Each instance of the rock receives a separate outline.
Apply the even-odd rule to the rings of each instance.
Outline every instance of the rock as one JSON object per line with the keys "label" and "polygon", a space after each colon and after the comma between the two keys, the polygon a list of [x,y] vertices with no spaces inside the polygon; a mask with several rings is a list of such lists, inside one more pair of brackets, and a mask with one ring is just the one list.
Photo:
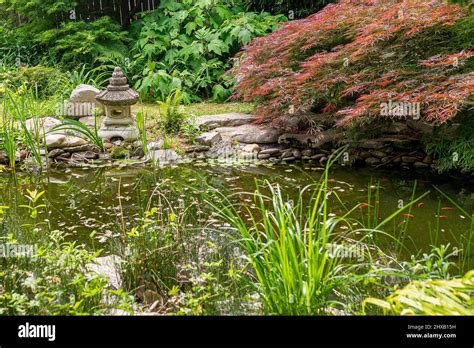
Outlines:
{"label": "rock", "polygon": [[56,134],[48,134],[50,135],[46,135],[46,146],[50,149],[70,147],[81,146],[81,145],[85,145],[88,143],[84,139],[70,135]]}
{"label": "rock", "polygon": [[66,136],[62,134],[50,134],[46,136],[46,145],[48,149],[50,149],[62,147],[62,145],[65,141],[66,140]]}
{"label": "rock", "polygon": [[175,162],[179,160],[180,156],[173,150],[167,149],[169,150],[160,150],[150,151],[147,155],[145,159],[150,160],[161,165],[162,164],[166,164]]}
{"label": "rock", "polygon": [[207,153],[207,157],[212,158],[236,158],[238,154],[238,149],[235,149],[233,144],[233,140],[229,138],[225,139],[227,140],[223,140],[214,145]]}
{"label": "rock", "polygon": [[296,149],[295,148],[292,152],[292,156],[296,158],[296,159],[300,159],[302,155],[300,150]]}
{"label": "rock", "polygon": [[342,129],[340,128],[332,128],[325,131],[319,133],[315,136],[315,140],[311,143],[311,147],[316,148],[322,147],[323,146],[327,144],[334,144],[336,143],[343,137],[344,133]]}
{"label": "rock", "polygon": [[251,144],[255,143],[260,144],[267,144],[276,143],[282,131],[273,128],[269,128],[253,125],[247,124],[243,125],[234,127],[222,127],[214,129],[221,135],[223,141],[230,139],[234,139],[242,143]]}
{"label": "rock", "polygon": [[87,151],[83,153],[82,154],[85,159],[97,159],[99,156],[99,154],[95,152],[91,151]]}
{"label": "rock", "polygon": [[103,161],[107,161],[112,159],[111,158],[110,154],[106,153],[100,153],[99,155],[99,159]]}
{"label": "rock", "polygon": [[[47,134],[51,132],[53,128],[61,124],[61,122],[59,119],[52,117],[43,117],[41,118],[31,118],[25,121],[25,125],[28,130],[35,136],[40,135],[38,136],[43,137],[45,133]],[[65,131],[58,131],[54,133],[65,134]]]}
{"label": "rock", "polygon": [[100,117],[91,116],[87,116],[85,117],[80,117],[78,121],[86,125],[89,129],[94,130],[95,125],[96,127],[96,121],[98,129],[100,127],[102,122],[102,118]]}
{"label": "rock", "polygon": [[326,154],[317,154],[313,155],[309,158],[312,160],[318,160],[326,156],[324,155]]}
{"label": "rock", "polygon": [[288,157],[281,159],[286,162],[291,162],[296,160],[296,158],[292,156]]}
{"label": "rock", "polygon": [[164,144],[164,141],[161,139],[159,139],[159,140],[151,142],[147,144],[147,150],[148,152],[152,151],[161,150]]}
{"label": "rock", "polygon": [[204,145],[211,146],[219,142],[222,138],[220,134],[216,131],[209,131],[211,132],[207,132],[203,133],[197,137],[196,136],[196,140],[199,144]]}
{"label": "rock", "polygon": [[385,146],[385,142],[383,140],[379,139],[367,139],[369,140],[365,140],[360,143],[359,142],[359,147],[367,149],[381,149]]}
{"label": "rock", "polygon": [[0,163],[5,164],[9,162],[9,160],[7,154],[4,150],[0,150]]}
{"label": "rock", "polygon": [[382,158],[386,156],[386,153],[381,151],[374,150],[370,150],[369,153],[374,157],[378,158]]}
{"label": "rock", "polygon": [[421,162],[414,162],[413,165],[414,168],[419,169],[429,168],[430,166],[429,164]]}
{"label": "rock", "polygon": [[[18,152],[17,157],[21,159],[22,160],[26,158],[28,154],[28,151],[24,149],[23,149]],[[1,161],[1,155],[0,157],[0,163]]]}
{"label": "rock", "polygon": [[55,149],[51,150],[48,154],[48,157],[51,158],[55,158],[63,154],[65,151],[61,149]]}
{"label": "rock", "polygon": [[287,144],[291,146],[295,146],[304,147],[311,146],[314,142],[315,144],[317,140],[316,136],[307,134],[293,134],[288,133],[281,135],[278,139],[278,143],[281,144]]}
{"label": "rock", "polygon": [[124,146],[116,146],[112,148],[111,147],[110,154],[111,158],[114,159],[124,159],[129,157],[130,155],[129,150]]}
{"label": "rock", "polygon": [[247,152],[250,153],[255,152],[259,152],[260,150],[260,148],[258,144],[247,144],[249,145],[245,145],[242,149],[243,152]]}
{"label": "rock", "polygon": [[379,158],[374,157],[370,157],[366,159],[365,158],[365,162],[366,164],[371,166],[379,164],[381,162]]}
{"label": "rock", "polygon": [[92,86],[84,84],[81,84],[75,88],[72,92],[68,102],[66,106],[66,117],[78,119],[82,117],[94,115],[96,108],[103,110],[103,106],[96,100],[96,96],[101,92],[96,88]]}
{"label": "rock", "polygon": [[268,159],[272,156],[269,154],[263,154],[259,153],[257,157],[260,160],[262,160]]}
{"label": "rock", "polygon": [[426,123],[422,120],[418,120],[408,119],[406,122],[407,126],[412,129],[424,135],[430,135],[432,134],[435,127],[433,125]]}
{"label": "rock", "polygon": [[284,159],[285,158],[292,157],[293,153],[292,155],[293,150],[291,149],[287,150],[286,150],[282,152],[280,158]]}
{"label": "rock", "polygon": [[85,144],[81,145],[68,147],[62,147],[63,150],[67,152],[73,153],[78,152],[84,152],[89,151],[98,153],[99,151],[99,150],[95,145],[89,144]]}
{"label": "rock", "polygon": [[305,156],[309,157],[313,155],[313,151],[311,149],[307,149],[302,151],[301,150],[301,155],[304,156]]}
{"label": "rock", "polygon": [[144,303],[147,305],[151,305],[162,298],[160,296],[157,292],[147,289],[149,290],[145,290],[143,296]]}
{"label": "rock", "polygon": [[426,156],[423,160],[422,162],[426,164],[431,164],[433,161],[430,156]]}
{"label": "rock", "polygon": [[270,148],[262,150],[258,153],[263,155],[266,154],[272,155],[276,155],[280,154],[281,150],[282,149],[276,148]]}
{"label": "rock", "polygon": [[104,148],[107,150],[111,149],[114,145],[112,143],[108,142],[104,142],[103,145],[104,143]]}
{"label": "rock", "polygon": [[119,256],[113,255],[109,256],[94,258],[94,262],[87,265],[87,269],[91,272],[104,276],[107,280],[109,285],[113,288],[117,290],[122,287],[122,280],[120,274],[120,269],[122,260]]}
{"label": "rock", "polygon": [[411,156],[402,156],[401,158],[402,162],[407,163],[413,163],[419,160],[418,159],[418,158]]}
{"label": "rock", "polygon": [[133,156],[141,158],[139,157],[141,157],[145,156],[144,152],[141,146],[138,146],[135,150],[133,154]]}
{"label": "rock", "polygon": [[62,161],[67,160],[69,160],[71,156],[71,153],[67,152],[63,153],[54,159]]}
{"label": "rock", "polygon": [[189,145],[185,150],[186,153],[198,152],[202,152],[207,151],[211,148],[210,147],[205,145]]}
{"label": "rock", "polygon": [[392,122],[389,126],[384,129],[383,128],[383,133],[386,134],[400,134],[407,133],[408,130],[409,132],[409,128],[406,123],[400,122]]}
{"label": "rock", "polygon": [[226,113],[228,114],[206,115],[197,118],[195,122],[198,127],[204,126],[209,129],[214,129],[220,127],[234,127],[244,125],[252,122],[256,119],[254,115],[245,114],[239,113]]}
{"label": "rock", "polygon": [[252,143],[261,144],[266,144],[273,143],[277,142],[281,132],[280,130],[274,128],[264,127],[251,127],[249,131],[239,135],[234,138],[241,143],[254,144]]}

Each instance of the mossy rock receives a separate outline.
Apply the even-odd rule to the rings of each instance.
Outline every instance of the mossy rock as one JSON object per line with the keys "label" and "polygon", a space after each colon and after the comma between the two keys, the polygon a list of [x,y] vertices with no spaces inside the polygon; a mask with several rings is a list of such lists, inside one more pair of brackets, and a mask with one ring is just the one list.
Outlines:
{"label": "mossy rock", "polygon": [[129,157],[130,155],[129,150],[124,146],[114,146],[116,147],[112,147],[109,152],[111,156],[112,159],[124,159]]}

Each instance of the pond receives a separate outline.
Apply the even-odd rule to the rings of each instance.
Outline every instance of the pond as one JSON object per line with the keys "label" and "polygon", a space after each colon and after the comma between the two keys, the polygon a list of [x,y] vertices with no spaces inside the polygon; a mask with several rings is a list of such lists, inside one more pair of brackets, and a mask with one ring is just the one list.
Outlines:
{"label": "pond", "polygon": [[[129,231],[148,209],[159,203],[160,199],[168,199],[175,207],[185,209],[192,201],[199,200],[199,193],[215,188],[222,192],[254,192],[256,180],[267,180],[272,183],[279,183],[289,200],[295,199],[302,188],[320,177],[323,168],[309,165],[277,165],[229,164],[198,161],[160,168],[156,167],[140,167],[71,169],[53,170],[42,176],[33,176],[23,172],[12,174],[4,173],[0,178],[0,204],[10,207],[8,216],[14,220],[17,226],[32,223],[28,209],[20,206],[28,203],[25,195],[28,190],[45,191],[44,198],[45,208],[40,209],[40,219],[51,228],[68,232],[68,238],[91,247],[102,246],[106,249],[107,241],[123,230]],[[470,216],[466,216],[447,198],[436,190],[434,185],[468,212],[473,212],[474,198],[472,187],[462,181],[454,182],[445,177],[415,177],[410,173],[338,167],[330,171],[330,186],[335,194],[330,198],[334,204],[330,214],[340,215],[344,212],[336,197],[336,193],[348,209],[358,205],[355,214],[362,218],[367,208],[367,196],[369,189],[379,206],[378,222],[397,210],[400,204],[406,204],[410,201],[416,180],[416,197],[426,192],[431,192],[411,207],[411,211],[406,210],[384,228],[385,232],[396,236],[402,228],[404,221],[408,220],[406,234],[407,247],[411,252],[429,249],[431,244],[445,244],[458,245],[461,238],[470,232]],[[242,205],[252,206],[251,196],[241,194],[239,198]],[[198,227],[203,219],[197,215],[193,225]],[[388,248],[392,245],[386,240],[381,242]],[[378,186],[380,196],[375,197]]]}

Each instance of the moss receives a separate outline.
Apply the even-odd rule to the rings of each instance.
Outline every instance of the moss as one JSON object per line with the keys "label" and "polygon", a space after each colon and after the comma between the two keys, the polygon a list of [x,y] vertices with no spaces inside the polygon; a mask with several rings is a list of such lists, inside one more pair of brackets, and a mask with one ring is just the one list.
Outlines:
{"label": "moss", "polygon": [[124,159],[129,157],[130,155],[129,151],[126,147],[122,146],[114,146],[116,147],[112,147],[110,151],[110,154],[113,159]]}

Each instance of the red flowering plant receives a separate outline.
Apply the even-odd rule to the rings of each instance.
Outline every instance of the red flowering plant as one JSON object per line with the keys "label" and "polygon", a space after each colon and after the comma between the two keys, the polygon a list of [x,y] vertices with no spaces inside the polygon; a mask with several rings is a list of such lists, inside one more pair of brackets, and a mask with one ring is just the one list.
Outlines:
{"label": "red flowering plant", "polygon": [[474,20],[468,9],[439,0],[426,1],[404,0],[341,0],[304,19],[290,22],[271,34],[254,40],[240,53],[239,62],[230,73],[236,76],[235,96],[246,101],[257,101],[260,113],[265,121],[274,121],[292,114],[304,114],[311,112],[318,114],[330,113],[338,125],[348,125],[380,116],[382,102],[419,103],[421,119],[437,125],[446,122],[462,110],[474,91]]}

